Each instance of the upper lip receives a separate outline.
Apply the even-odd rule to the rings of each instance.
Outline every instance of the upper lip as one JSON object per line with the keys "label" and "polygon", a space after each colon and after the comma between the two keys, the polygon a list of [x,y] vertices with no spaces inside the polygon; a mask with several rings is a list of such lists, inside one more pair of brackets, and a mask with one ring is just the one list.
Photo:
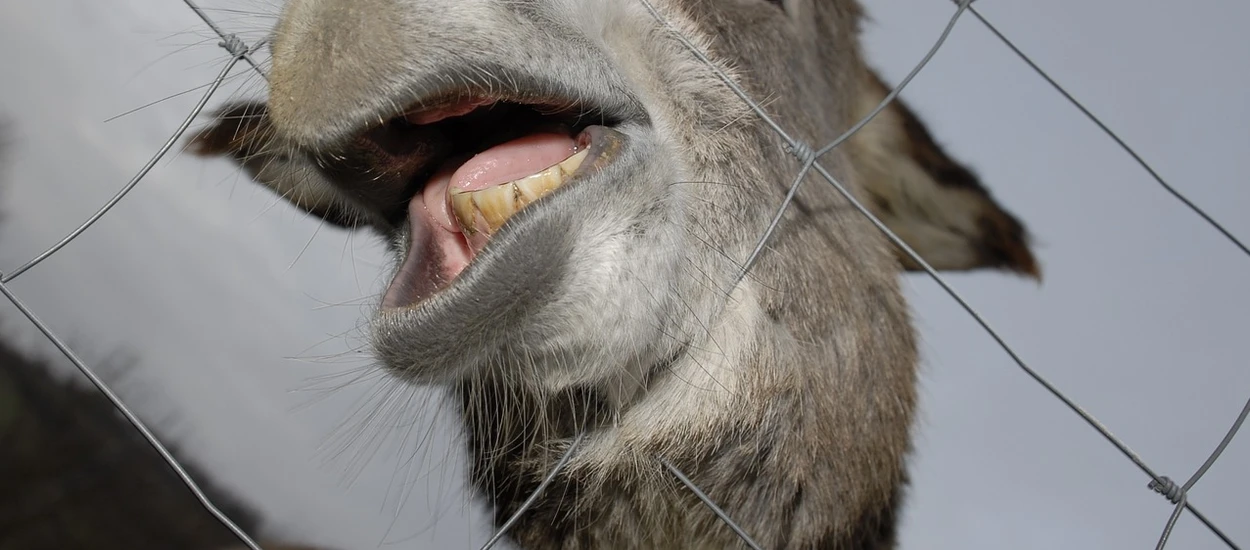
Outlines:
{"label": "upper lip", "polygon": [[[431,178],[452,164],[503,143],[536,132],[568,133],[574,138],[593,125],[608,126],[647,118],[642,110],[628,107],[635,104],[629,101],[601,103],[569,93],[538,93],[542,86],[520,88],[525,79],[514,80],[515,89],[496,89],[485,92],[469,87],[421,97],[378,123],[359,125],[346,144],[314,153],[320,167],[343,193],[353,198],[358,206],[372,212],[378,230],[401,238],[392,240],[401,255],[401,266],[383,300],[383,307],[419,303],[458,276],[465,244],[456,245],[431,225],[438,215],[429,205]],[[412,217],[424,212],[425,217],[419,220]],[[468,251],[469,263],[477,255]],[[412,206],[420,202],[423,209]]]}
{"label": "upper lip", "polygon": [[[553,129],[552,125],[563,123],[561,130],[575,133],[592,124],[612,126],[627,121],[645,121],[648,117],[638,104],[630,98],[600,101],[590,93],[580,96],[571,91],[560,93],[539,93],[557,87],[546,79],[516,77],[510,87],[482,91],[483,84],[452,88],[425,95],[378,123],[357,125],[357,130],[338,146],[321,149],[313,155],[321,166],[343,184],[342,188],[396,230],[407,215],[406,203],[422,189],[436,168],[451,157],[476,153],[519,134],[538,129]],[[438,119],[438,110],[458,110],[458,106],[474,108]],[[425,124],[413,124],[424,119],[429,119]]]}
{"label": "upper lip", "polygon": [[334,150],[382,122],[399,119],[412,114],[434,110],[461,102],[479,99],[498,103],[537,106],[557,109],[595,112],[612,121],[650,123],[649,116],[639,100],[627,91],[613,87],[580,86],[549,75],[536,75],[497,66],[479,67],[471,73],[476,77],[465,76],[468,70],[445,71],[433,74],[423,74],[417,85],[375,103],[388,106],[360,116],[354,116],[355,120],[330,128],[323,128],[319,136],[290,136],[297,147],[309,150]]}

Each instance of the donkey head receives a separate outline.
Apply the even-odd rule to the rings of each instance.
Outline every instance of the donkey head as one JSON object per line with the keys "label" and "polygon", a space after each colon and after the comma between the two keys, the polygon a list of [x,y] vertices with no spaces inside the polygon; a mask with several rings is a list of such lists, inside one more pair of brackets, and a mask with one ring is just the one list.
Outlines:
{"label": "donkey head", "polygon": [[[682,467],[768,548],[888,546],[914,402],[915,343],[897,283],[900,262],[888,241],[824,181],[808,181],[745,276],[742,271],[800,168],[775,130],[728,83],[745,91],[789,136],[816,147],[831,141],[884,98],[887,89],[861,59],[858,41],[859,5],[852,0],[288,0],[273,35],[269,102],[228,105],[191,143],[199,154],[232,156],[255,179],[310,213],[338,225],[375,231],[390,242],[397,266],[371,325],[374,350],[382,363],[403,380],[452,386],[462,400],[476,484],[502,517],[516,508],[577,433],[587,436],[546,500],[513,529],[518,542],[537,547],[722,547],[734,538],[689,496],[676,491],[655,456]],[[1021,224],[994,201],[970,170],[945,154],[911,110],[896,102],[844,146],[819,161],[937,269],[1001,268],[1037,275]]]}

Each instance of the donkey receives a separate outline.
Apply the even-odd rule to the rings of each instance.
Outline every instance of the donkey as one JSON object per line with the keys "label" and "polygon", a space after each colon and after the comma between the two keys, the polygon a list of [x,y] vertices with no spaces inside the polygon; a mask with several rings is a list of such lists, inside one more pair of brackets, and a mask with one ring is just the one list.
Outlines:
{"label": "donkey", "polygon": [[[447,387],[463,419],[473,487],[501,524],[517,512],[566,452],[568,462],[507,533],[515,544],[526,549],[735,548],[744,543],[665,466],[682,471],[765,549],[893,549],[916,394],[917,349],[898,281],[900,268],[914,269],[868,220],[823,180],[806,183],[745,278],[739,276],[800,168],[779,137],[721,78],[722,73],[752,96],[792,136],[816,147],[833,139],[884,98],[887,86],[863,61],[858,40],[861,8],[855,0],[287,0],[272,36],[268,102],[228,104],[189,144],[198,155],[230,157],[259,182],[314,216],[340,226],[372,231],[386,239],[395,258],[394,277],[371,322],[371,343],[377,359],[399,382]],[[947,155],[912,111],[897,101],[847,144],[820,162],[936,269],[992,268],[1039,276],[1024,226],[992,198],[971,170]]]}

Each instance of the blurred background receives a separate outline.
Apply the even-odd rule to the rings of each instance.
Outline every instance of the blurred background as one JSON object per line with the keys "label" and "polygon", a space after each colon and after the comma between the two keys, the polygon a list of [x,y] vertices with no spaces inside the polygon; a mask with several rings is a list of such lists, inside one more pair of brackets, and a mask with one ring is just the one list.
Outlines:
{"label": "blurred background", "polygon": [[[455,426],[431,391],[396,386],[371,369],[361,324],[389,266],[374,239],[321,226],[253,184],[229,164],[171,153],[116,209],[82,237],[11,284],[17,294],[111,383],[132,406],[222,491],[257,513],[266,536],[336,548],[468,548],[490,537],[487,518],[464,491]],[[950,282],[996,326],[1028,362],[1122,437],[1156,470],[1181,482],[1203,462],[1250,396],[1248,259],[1173,199],[969,15],[960,22],[945,47],[903,94],[952,154],[972,164],[999,199],[1032,229],[1045,274],[1042,285],[999,274],[950,275]],[[930,279],[909,275],[905,282],[923,339],[923,398],[901,548],[955,549],[1152,548],[1172,508],[1121,454],[1024,374]],[[120,189],[171,134],[227,60],[217,38],[183,3],[173,0],[0,2],[0,119],[7,119],[7,148],[0,169],[0,271],[14,269],[58,241]],[[1147,158],[1159,172],[1243,239],[1249,239],[1250,114],[1245,95],[1250,4],[1208,0],[982,0],[977,8]],[[954,8],[949,1],[866,1],[868,58],[894,83],[931,47]],[[1250,545],[1250,435],[1242,434],[1190,494],[1192,501],[1234,539]],[[62,378],[81,383],[70,366],[7,301],[0,303],[0,337]],[[205,12],[225,29],[255,42],[274,21],[278,1],[204,0]],[[210,105],[263,94],[263,83],[241,63]],[[1170,548],[1224,548],[1191,515],[1179,521]]]}

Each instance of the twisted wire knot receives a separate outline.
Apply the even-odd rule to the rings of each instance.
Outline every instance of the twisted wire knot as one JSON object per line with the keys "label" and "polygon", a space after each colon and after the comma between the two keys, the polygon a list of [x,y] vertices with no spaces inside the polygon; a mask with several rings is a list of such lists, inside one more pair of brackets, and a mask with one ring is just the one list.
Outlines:
{"label": "twisted wire knot", "polygon": [[800,161],[802,166],[806,166],[814,162],[816,158],[816,151],[810,146],[804,142],[800,141],[796,141],[786,147],[786,152],[790,154]]}
{"label": "twisted wire knot", "polygon": [[1184,489],[1166,476],[1161,476],[1160,480],[1151,480],[1148,485],[1150,489],[1162,495],[1166,498],[1173,504],[1179,504],[1184,494]]}
{"label": "twisted wire knot", "polygon": [[250,52],[247,44],[234,33],[222,36],[223,40],[218,45],[226,50],[233,56],[237,58],[245,55]]}

